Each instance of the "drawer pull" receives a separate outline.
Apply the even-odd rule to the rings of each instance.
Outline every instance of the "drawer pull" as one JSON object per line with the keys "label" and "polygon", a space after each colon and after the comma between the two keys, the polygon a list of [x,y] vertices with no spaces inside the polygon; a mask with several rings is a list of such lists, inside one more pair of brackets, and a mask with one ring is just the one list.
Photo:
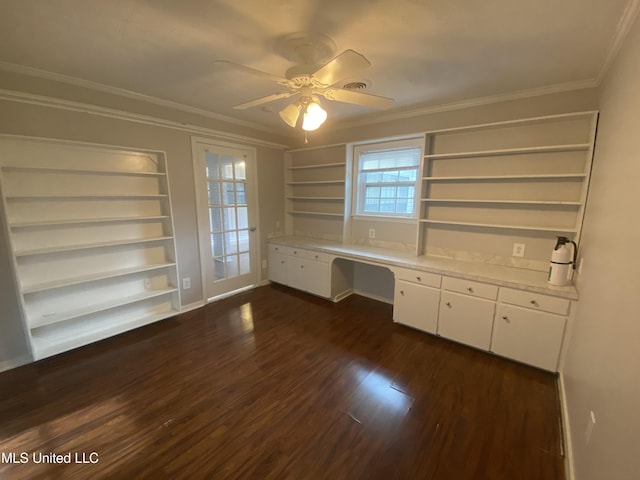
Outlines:
{"label": "drawer pull", "polygon": [[538,304],[536,300],[534,299],[535,300],[531,300],[530,303],[531,304],[535,306],[538,306]]}
{"label": "drawer pull", "polygon": [[506,321],[508,323],[510,323],[510,321],[508,317],[509,316],[504,315],[503,317],[502,315],[502,319]]}
{"label": "drawer pull", "polygon": [[471,293],[473,293],[473,288],[471,287],[467,287],[467,291]]}
{"label": "drawer pull", "polygon": [[281,260],[281,264],[284,264],[285,262],[285,260]]}
{"label": "drawer pull", "polygon": [[451,308],[451,303],[450,302],[446,302],[446,304],[445,305],[450,308]]}
{"label": "drawer pull", "polygon": [[400,293],[403,297],[405,295],[404,291],[401,290]]}
{"label": "drawer pull", "polygon": [[300,268],[303,269],[304,269],[304,265],[301,265]]}
{"label": "drawer pull", "polygon": [[422,280],[422,279],[419,275],[417,278],[416,276],[417,281],[421,282]]}
{"label": "drawer pull", "polygon": [[297,250],[293,250],[295,251],[292,253],[297,254],[298,253]]}
{"label": "drawer pull", "polygon": [[318,255],[315,255],[315,259],[318,259]]}

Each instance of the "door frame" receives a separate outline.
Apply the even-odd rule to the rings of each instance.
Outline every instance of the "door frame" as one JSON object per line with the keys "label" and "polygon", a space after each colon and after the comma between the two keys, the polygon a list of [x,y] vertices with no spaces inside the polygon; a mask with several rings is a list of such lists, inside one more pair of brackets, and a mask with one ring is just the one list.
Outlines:
{"label": "door frame", "polygon": [[[247,145],[227,142],[205,137],[191,136],[192,152],[192,161],[194,176],[197,232],[199,249],[199,264],[200,268],[203,302],[206,304],[248,289],[254,288],[261,283],[261,234],[259,209],[257,163],[257,148]],[[254,271],[255,277],[251,286],[228,292],[209,298],[208,294],[207,273],[205,261],[208,256],[207,252],[210,247],[209,233],[207,191],[206,176],[201,175],[204,170],[204,165],[200,165],[199,158],[199,152],[202,147],[219,147],[248,151],[252,157],[251,165],[246,170],[247,176],[251,175],[254,180],[250,189],[246,193],[254,198],[255,218],[255,260]]]}

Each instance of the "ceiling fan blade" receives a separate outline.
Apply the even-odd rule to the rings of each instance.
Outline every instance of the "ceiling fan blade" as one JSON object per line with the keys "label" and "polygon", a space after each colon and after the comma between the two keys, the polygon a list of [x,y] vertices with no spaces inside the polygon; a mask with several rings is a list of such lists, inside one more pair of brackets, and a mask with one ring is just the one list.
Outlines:
{"label": "ceiling fan blade", "polygon": [[321,92],[320,93],[328,99],[346,103],[349,103],[373,108],[380,109],[386,109],[391,107],[394,103],[394,99],[386,97],[379,96],[338,88],[328,88]]}
{"label": "ceiling fan blade", "polygon": [[270,79],[278,83],[286,85],[290,81],[285,78],[275,75],[240,64],[224,60],[217,60],[213,63],[223,64],[236,70],[242,71],[248,73]]}
{"label": "ceiling fan blade", "polygon": [[291,97],[299,92],[282,92],[263,97],[244,103],[234,106],[233,109],[244,109],[260,105],[267,103],[284,98]]}
{"label": "ceiling fan blade", "polygon": [[332,85],[341,80],[350,77],[355,76],[372,64],[362,55],[352,50],[346,50],[331,60],[312,74],[313,78],[325,85]]}

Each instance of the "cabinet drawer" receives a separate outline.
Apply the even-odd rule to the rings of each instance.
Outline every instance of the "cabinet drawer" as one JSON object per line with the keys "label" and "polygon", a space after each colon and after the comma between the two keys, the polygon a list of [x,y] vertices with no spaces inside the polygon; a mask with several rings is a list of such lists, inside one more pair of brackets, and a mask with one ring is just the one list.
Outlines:
{"label": "cabinet drawer", "polygon": [[269,244],[268,247],[268,252],[271,253],[276,253],[288,255],[289,253],[290,248],[285,246],[274,244]]}
{"label": "cabinet drawer", "polygon": [[441,284],[441,276],[439,275],[421,271],[399,268],[394,268],[396,280],[402,280],[423,285],[439,288]]}
{"label": "cabinet drawer", "polygon": [[491,300],[496,300],[498,292],[498,287],[493,285],[486,284],[467,280],[449,277],[443,277],[443,289],[451,291],[461,293]]}
{"label": "cabinet drawer", "polygon": [[570,301],[567,299],[559,298],[525,291],[506,288],[501,288],[499,298],[500,302],[548,312],[562,315],[566,315],[569,310]]}

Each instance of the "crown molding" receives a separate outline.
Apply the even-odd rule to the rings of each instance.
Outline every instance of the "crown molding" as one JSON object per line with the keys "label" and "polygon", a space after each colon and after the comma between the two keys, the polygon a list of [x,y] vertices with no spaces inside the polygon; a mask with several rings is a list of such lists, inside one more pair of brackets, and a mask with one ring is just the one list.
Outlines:
{"label": "crown molding", "polygon": [[200,115],[209,118],[278,135],[282,135],[282,131],[253,122],[241,120],[236,118],[176,102],[159,98],[120,88],[88,80],[26,66],[0,61],[0,70],[11,72],[85,88],[96,91],[128,98],[189,113]]}
{"label": "crown molding", "polygon": [[607,55],[600,69],[597,79],[598,85],[602,84],[603,79],[613,63],[640,12],[640,0],[630,0],[627,4],[618,24],[613,37],[610,43]]}
{"label": "crown molding", "polygon": [[216,138],[244,143],[256,146],[261,146],[278,149],[286,149],[290,146],[256,138],[198,126],[130,112],[79,102],[6,89],[0,89],[0,100],[78,112],[110,118],[182,131],[194,134],[211,136]]}
{"label": "crown molding", "polygon": [[474,107],[509,101],[522,99],[570,91],[597,87],[599,84],[596,79],[583,80],[552,85],[510,93],[493,95],[467,100],[445,104],[406,109],[397,111],[392,111],[387,114],[378,114],[374,117],[370,116],[335,123],[331,125],[331,130],[342,128],[349,128],[400,120],[449,111]]}

